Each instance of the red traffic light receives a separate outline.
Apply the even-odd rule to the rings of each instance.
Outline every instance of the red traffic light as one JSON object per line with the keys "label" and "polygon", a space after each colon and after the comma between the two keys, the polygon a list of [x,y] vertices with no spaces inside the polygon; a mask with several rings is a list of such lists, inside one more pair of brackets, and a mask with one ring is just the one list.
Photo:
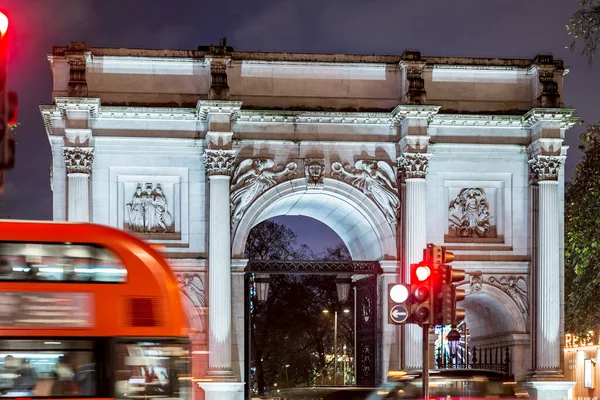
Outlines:
{"label": "red traffic light", "polygon": [[419,265],[415,270],[415,275],[418,281],[424,281],[428,279],[431,273],[431,271],[429,267],[424,265]]}
{"label": "red traffic light", "polygon": [[0,11],[0,36],[4,36],[6,33],[8,29],[9,22],[8,18],[5,14]]}

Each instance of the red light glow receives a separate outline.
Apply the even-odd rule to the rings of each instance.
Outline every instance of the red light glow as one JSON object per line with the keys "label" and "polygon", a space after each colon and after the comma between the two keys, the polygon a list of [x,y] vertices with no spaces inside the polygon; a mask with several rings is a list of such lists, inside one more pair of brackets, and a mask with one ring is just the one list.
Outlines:
{"label": "red light glow", "polygon": [[416,276],[419,281],[423,281],[427,279],[430,275],[430,271],[429,267],[425,266],[420,266],[416,268],[415,272]]}
{"label": "red light glow", "polygon": [[8,28],[8,26],[9,22],[7,17],[4,13],[0,12],[0,33],[3,37],[4,36]]}

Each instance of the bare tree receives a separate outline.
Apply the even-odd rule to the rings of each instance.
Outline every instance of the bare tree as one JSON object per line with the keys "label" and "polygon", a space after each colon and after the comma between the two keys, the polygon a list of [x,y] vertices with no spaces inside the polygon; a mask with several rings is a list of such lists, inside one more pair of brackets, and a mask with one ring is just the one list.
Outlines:
{"label": "bare tree", "polygon": [[591,66],[595,58],[597,51],[597,47],[600,40],[600,5],[599,0],[580,0],[579,4],[581,7],[570,19],[566,27],[568,34],[573,38],[569,49],[574,50],[579,42],[582,46],[581,55],[586,57],[590,66]]}

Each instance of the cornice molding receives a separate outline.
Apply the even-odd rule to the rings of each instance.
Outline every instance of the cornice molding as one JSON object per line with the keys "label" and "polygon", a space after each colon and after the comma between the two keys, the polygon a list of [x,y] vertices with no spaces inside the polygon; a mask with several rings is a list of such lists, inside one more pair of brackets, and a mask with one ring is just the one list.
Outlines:
{"label": "cornice molding", "polygon": [[67,111],[86,111],[90,113],[90,117],[94,117],[98,115],[101,103],[100,98],[88,98],[66,97],[55,97],[56,110],[60,111],[61,115],[66,115]]}
{"label": "cornice molding", "polygon": [[230,101],[208,100],[199,100],[196,107],[197,113],[199,120],[203,121],[207,121],[208,115],[212,113],[219,114],[230,114],[233,120],[237,117],[240,112],[243,101]]}
{"label": "cornice molding", "polygon": [[579,122],[579,118],[576,113],[576,110],[572,108],[534,108],[522,116],[522,124],[524,128],[529,128],[541,121],[550,122],[559,122],[561,128],[567,129]]}
{"label": "cornice molding", "polygon": [[102,106],[96,118],[136,119],[157,120],[184,120],[195,121],[198,119],[196,110],[191,108],[171,108],[149,107],[106,107]]}
{"label": "cornice molding", "polygon": [[389,113],[332,112],[316,112],[294,111],[264,111],[242,110],[238,116],[237,122],[255,123],[306,124],[363,124],[370,125],[374,124],[389,125],[394,121]]}
{"label": "cornice molding", "polygon": [[442,106],[428,105],[397,105],[391,113],[394,122],[399,122],[407,118],[424,118],[428,120],[428,123],[439,111]]}
{"label": "cornice molding", "polygon": [[430,123],[431,126],[451,126],[474,127],[509,127],[522,128],[522,116],[490,115],[475,115],[453,114],[438,114],[433,116]]}
{"label": "cornice molding", "polygon": [[529,71],[530,67],[511,66],[493,65],[476,65],[444,64],[433,64],[432,67],[433,69],[458,70],[482,70],[505,71],[516,71],[526,73]]}

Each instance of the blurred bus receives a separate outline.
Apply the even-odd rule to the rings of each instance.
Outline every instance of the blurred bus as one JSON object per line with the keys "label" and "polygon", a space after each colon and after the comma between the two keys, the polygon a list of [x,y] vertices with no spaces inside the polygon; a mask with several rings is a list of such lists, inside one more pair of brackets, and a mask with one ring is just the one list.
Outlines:
{"label": "blurred bus", "polygon": [[189,372],[190,351],[177,281],[168,264],[158,252],[139,239],[116,229],[92,224],[14,221],[0,221],[0,397],[89,398],[189,398],[191,379]]}

